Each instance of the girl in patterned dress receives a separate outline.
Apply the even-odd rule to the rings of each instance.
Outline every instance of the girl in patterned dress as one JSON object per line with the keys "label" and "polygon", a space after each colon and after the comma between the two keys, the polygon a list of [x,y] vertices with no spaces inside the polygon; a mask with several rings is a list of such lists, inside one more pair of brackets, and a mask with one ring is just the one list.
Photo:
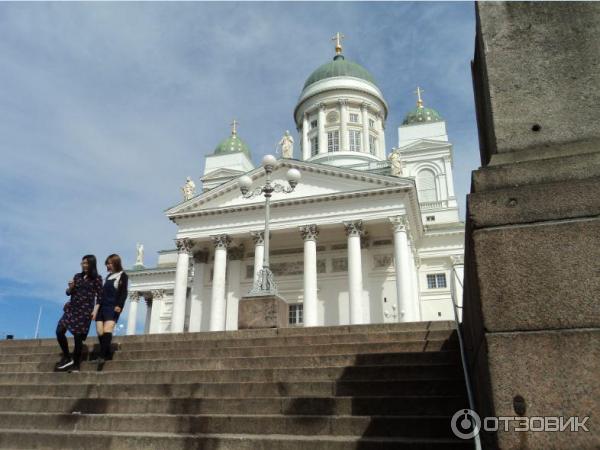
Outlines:
{"label": "girl in patterned dress", "polygon": [[[102,297],[102,278],[98,273],[95,255],[87,255],[82,258],[81,265],[82,271],[74,276],[68,285],[66,292],[70,299],[63,308],[64,313],[57,326],[56,333],[57,339],[63,353],[63,357],[55,368],[60,371],[79,371],[83,343],[87,337],[95,305]],[[66,334],[67,330],[73,334],[75,342],[74,353],[70,355]]]}

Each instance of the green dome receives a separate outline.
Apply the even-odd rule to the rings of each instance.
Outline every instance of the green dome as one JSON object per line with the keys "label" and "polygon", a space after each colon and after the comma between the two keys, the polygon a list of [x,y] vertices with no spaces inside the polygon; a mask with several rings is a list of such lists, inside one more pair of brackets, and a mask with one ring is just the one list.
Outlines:
{"label": "green dome", "polygon": [[376,83],[372,75],[362,66],[352,61],[346,60],[342,54],[335,56],[333,60],[319,67],[309,76],[304,85],[303,89],[321,80],[336,77],[345,76],[358,78],[369,82],[376,86]]}
{"label": "green dome", "polygon": [[213,154],[218,155],[234,153],[242,152],[251,159],[250,151],[247,145],[238,137],[237,133],[233,132],[232,135],[222,141],[215,149]]}
{"label": "green dome", "polygon": [[416,109],[410,112],[406,115],[402,124],[405,125],[424,123],[438,122],[443,120],[439,113],[435,110],[431,108],[420,106],[419,105]]}

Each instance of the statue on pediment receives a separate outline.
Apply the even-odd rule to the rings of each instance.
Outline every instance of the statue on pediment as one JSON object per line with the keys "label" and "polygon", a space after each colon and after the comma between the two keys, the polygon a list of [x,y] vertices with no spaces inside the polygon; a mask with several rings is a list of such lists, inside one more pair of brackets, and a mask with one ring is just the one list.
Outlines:
{"label": "statue on pediment", "polygon": [[144,248],[143,244],[139,243],[136,246],[137,253],[135,266],[142,266],[144,265],[143,261],[144,257]]}
{"label": "statue on pediment", "polygon": [[402,163],[401,158],[398,152],[395,151],[391,153],[390,154],[388,158],[390,162],[391,174],[391,175],[400,177],[401,175],[402,177]]}
{"label": "statue on pediment", "polygon": [[188,176],[186,179],[186,183],[185,184],[181,189],[183,194],[184,200],[185,201],[189,200],[194,197],[194,196],[196,192],[196,186],[192,179]]}
{"label": "statue on pediment", "polygon": [[293,158],[293,151],[294,139],[290,134],[288,130],[286,130],[285,134],[279,142],[278,146],[281,150],[282,157],[289,159]]}

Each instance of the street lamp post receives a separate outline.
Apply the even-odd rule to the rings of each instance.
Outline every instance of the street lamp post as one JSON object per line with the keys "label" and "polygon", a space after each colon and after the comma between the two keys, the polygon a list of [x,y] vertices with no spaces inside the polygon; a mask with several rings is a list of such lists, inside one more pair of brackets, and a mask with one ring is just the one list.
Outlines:
{"label": "street lamp post", "polygon": [[238,184],[243,196],[248,199],[261,195],[265,196],[265,215],[264,238],[264,250],[263,265],[257,275],[249,295],[253,296],[276,295],[277,289],[272,272],[269,267],[270,207],[270,199],[273,193],[291,193],[297,185],[301,177],[301,172],[293,168],[289,169],[286,175],[289,185],[287,186],[277,183],[271,182],[271,175],[277,164],[276,158],[271,155],[266,155],[263,159],[262,164],[266,174],[266,181],[264,185],[251,190],[252,180],[249,176],[245,175],[239,178]]}

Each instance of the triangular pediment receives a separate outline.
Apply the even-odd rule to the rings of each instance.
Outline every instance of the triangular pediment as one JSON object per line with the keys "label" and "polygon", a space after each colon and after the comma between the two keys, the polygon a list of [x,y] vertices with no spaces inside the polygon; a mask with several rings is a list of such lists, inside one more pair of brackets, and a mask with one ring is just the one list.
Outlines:
{"label": "triangular pediment", "polygon": [[445,149],[451,147],[451,143],[446,141],[442,141],[429,139],[419,139],[409,144],[396,149],[402,153],[409,152],[427,150],[438,150]]}
{"label": "triangular pediment", "polygon": [[[334,196],[345,193],[350,194],[364,191],[403,187],[414,187],[414,182],[410,179],[346,169],[322,164],[287,159],[279,161],[278,166],[271,175],[272,182],[287,186],[286,173],[291,168],[296,168],[301,172],[302,178],[293,192],[289,193],[277,192],[273,193],[272,202],[311,197],[323,197]],[[186,214],[225,208],[237,208],[264,204],[264,197],[259,195],[249,199],[243,197],[238,187],[238,176],[218,186],[164,212],[170,217],[182,214]],[[264,168],[260,167],[245,173],[253,179],[253,189],[264,185],[266,180]]]}
{"label": "triangular pediment", "polygon": [[225,168],[221,168],[210,172],[202,177],[201,180],[203,181],[227,178],[240,176],[244,172],[237,170]]}

